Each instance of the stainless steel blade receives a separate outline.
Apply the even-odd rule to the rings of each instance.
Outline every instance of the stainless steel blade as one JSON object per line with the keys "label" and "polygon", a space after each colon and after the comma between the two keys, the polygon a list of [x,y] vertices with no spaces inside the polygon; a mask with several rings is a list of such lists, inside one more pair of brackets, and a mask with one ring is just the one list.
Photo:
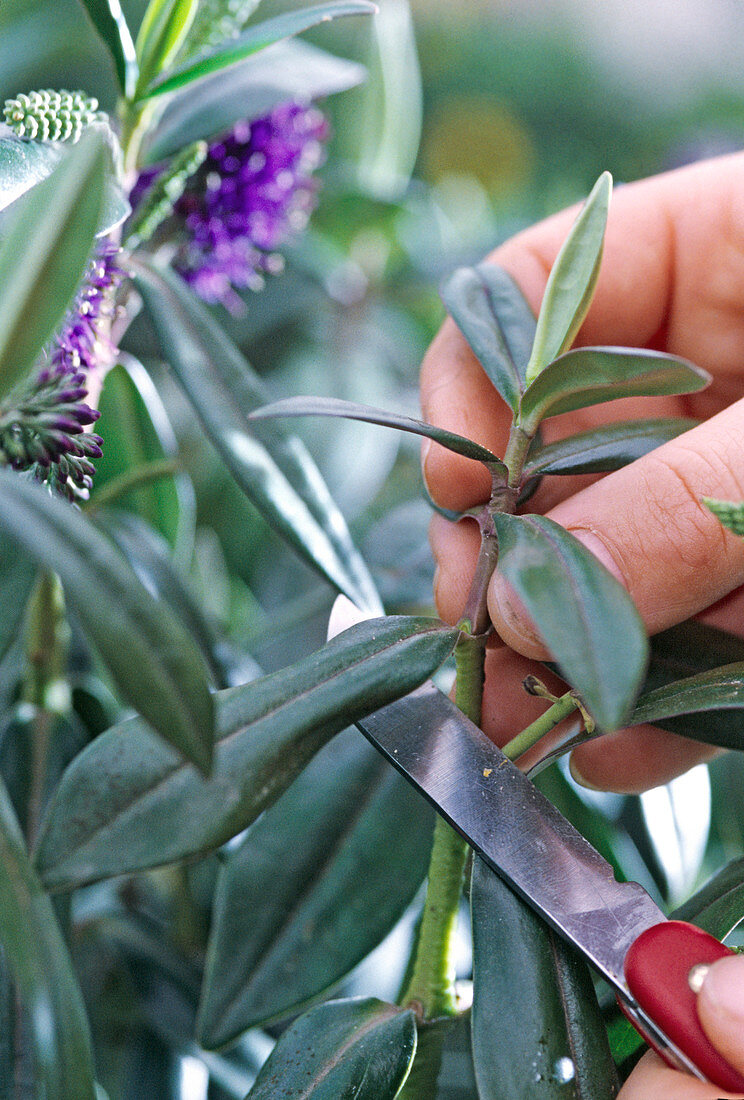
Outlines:
{"label": "stainless steel blade", "polygon": [[481,855],[483,859],[561,934],[578,944],[594,967],[622,994],[629,997],[623,971],[624,958],[631,943],[645,929],[667,918],[638,883],[618,883],[609,864],[504,754],[431,683],[360,721],[359,728],[418,788]]}

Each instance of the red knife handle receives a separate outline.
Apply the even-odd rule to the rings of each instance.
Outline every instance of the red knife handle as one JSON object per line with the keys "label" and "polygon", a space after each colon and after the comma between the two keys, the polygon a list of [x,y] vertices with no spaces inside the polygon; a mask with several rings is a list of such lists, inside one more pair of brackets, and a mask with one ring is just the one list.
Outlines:
{"label": "red knife handle", "polygon": [[[642,933],[632,944],[626,955],[625,974],[629,989],[641,1008],[705,1075],[712,1084],[731,1092],[744,1093],[744,1077],[729,1065],[708,1039],[700,1024],[696,1007],[696,995],[690,983],[690,973],[697,965],[707,965],[733,953],[717,939],[700,929],[685,922],[672,920],[653,926]],[[655,1047],[663,1058],[663,1051]]]}

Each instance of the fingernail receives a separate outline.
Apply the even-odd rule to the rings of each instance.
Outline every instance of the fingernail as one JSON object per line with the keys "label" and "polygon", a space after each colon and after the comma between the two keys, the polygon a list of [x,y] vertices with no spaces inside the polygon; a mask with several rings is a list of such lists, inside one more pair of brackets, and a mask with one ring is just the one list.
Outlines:
{"label": "fingernail", "polygon": [[544,645],[531,620],[524,605],[507,581],[497,572],[491,578],[488,593],[488,604],[491,617],[497,629],[506,627],[510,633],[509,644],[513,646],[520,640],[527,646],[536,646],[543,650]]}
{"label": "fingernail", "polygon": [[578,785],[588,790],[594,792],[602,790],[590,782],[582,775],[574,759],[574,752],[569,755],[569,770],[572,777]]}
{"label": "fingernail", "polygon": [[420,456],[421,458],[421,466],[422,476],[428,493],[431,496],[426,470],[427,463],[433,441],[425,436],[422,441]]}
{"label": "fingernail", "polygon": [[604,541],[595,532],[584,529],[574,529],[570,531],[607,569],[619,582],[625,586],[625,581],[621,570]]}
{"label": "fingernail", "polygon": [[730,1026],[735,1024],[744,1030],[744,957],[735,955],[719,960],[711,966],[703,983],[701,994],[706,998],[708,1012],[713,1012],[720,1017],[722,1022]]}

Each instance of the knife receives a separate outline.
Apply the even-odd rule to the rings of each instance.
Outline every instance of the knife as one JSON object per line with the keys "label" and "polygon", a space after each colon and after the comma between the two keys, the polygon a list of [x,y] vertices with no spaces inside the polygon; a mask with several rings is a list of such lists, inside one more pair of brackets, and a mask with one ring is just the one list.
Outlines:
{"label": "knife", "polygon": [[[724,1089],[744,1093],[744,1077],[725,1061],[703,1032],[696,1011],[696,995],[709,964],[733,952],[709,934],[686,922],[668,920],[642,887],[634,882],[618,882],[610,865],[506,756],[430,681],[412,693],[388,705],[356,723],[371,743],[421,792],[493,870],[563,937],[577,948],[591,966],[610,983],[627,1018],[667,1064]],[[332,622],[338,630],[339,615],[334,608]]]}

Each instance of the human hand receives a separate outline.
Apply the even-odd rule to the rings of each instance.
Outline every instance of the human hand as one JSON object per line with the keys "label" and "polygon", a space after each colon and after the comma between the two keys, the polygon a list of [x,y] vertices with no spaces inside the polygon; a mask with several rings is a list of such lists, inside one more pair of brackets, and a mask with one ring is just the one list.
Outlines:
{"label": "human hand", "polygon": [[[732,1067],[744,1074],[744,956],[735,956],[722,959],[712,965],[706,977],[697,1001],[698,1014],[704,1030],[710,1040]],[[739,1100],[743,1094],[722,1093],[717,1087],[703,1084],[686,1075],[667,1068],[655,1054],[649,1052],[641,1060],[620,1092],[617,1100],[727,1100],[735,1096]]]}
{"label": "human hand", "polygon": [[[744,606],[744,541],[724,530],[700,502],[703,496],[737,500],[744,498],[744,311],[744,157],[738,155],[702,163],[618,189],[610,211],[602,266],[595,297],[576,343],[651,347],[690,359],[713,374],[710,388],[686,397],[630,398],[552,418],[542,425],[546,442],[614,420],[689,415],[705,422],[620,471],[601,477],[545,478],[529,509],[547,513],[581,540],[629,590],[651,634],[695,615],[726,630],[740,631]],[[422,405],[425,418],[503,454],[511,416],[453,322],[448,319],[428,352],[422,370]],[[498,574],[489,588],[489,612],[501,640],[487,654],[483,725],[501,744],[534,718],[542,705],[521,692],[521,678],[530,670],[523,657],[544,659],[548,656],[526,614]],[[662,783],[711,755],[712,749],[650,727],[634,727],[585,744],[573,754],[572,769],[580,780],[602,789],[637,791]],[[463,609],[478,550],[479,532],[472,521],[454,525],[436,516],[430,536],[437,567],[435,594],[443,619],[455,623]],[[575,209],[561,213],[508,241],[491,257],[513,275],[536,313],[552,263],[576,215]],[[424,475],[432,496],[441,506],[461,511],[487,500],[490,488],[484,467],[429,443],[424,452]]]}

